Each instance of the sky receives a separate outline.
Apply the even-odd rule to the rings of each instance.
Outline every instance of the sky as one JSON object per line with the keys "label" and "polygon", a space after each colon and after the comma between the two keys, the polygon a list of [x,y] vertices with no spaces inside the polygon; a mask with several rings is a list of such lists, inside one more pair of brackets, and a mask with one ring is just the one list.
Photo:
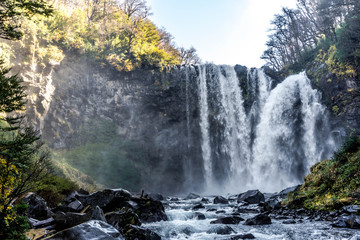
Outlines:
{"label": "sky", "polygon": [[164,27],[168,32],[174,36],[174,40],[178,47],[183,47],[188,48],[192,46],[196,49],[200,58],[205,62],[211,62],[217,64],[224,64],[233,65],[237,64],[244,65],[248,67],[261,67],[265,62],[259,58],[266,49],[265,43],[268,39],[269,31],[271,27],[270,23],[276,13],[280,13],[282,7],[287,7],[294,8],[296,5],[296,0],[147,0],[148,6],[150,6],[152,14],[151,19],[158,27]]}

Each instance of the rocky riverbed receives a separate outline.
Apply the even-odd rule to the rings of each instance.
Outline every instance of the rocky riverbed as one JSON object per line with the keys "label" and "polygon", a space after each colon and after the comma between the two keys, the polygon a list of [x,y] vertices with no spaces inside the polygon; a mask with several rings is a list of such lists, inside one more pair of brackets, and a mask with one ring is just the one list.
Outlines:
{"label": "rocky riverbed", "polygon": [[36,239],[88,239],[143,239],[147,240],[168,239],[305,239],[360,239],[360,219],[359,215],[360,211],[359,206],[348,206],[333,212],[313,212],[303,209],[291,209],[280,204],[281,200],[292,188],[275,194],[264,194],[255,189],[241,194],[222,196],[202,196],[192,193],[185,197],[165,197],[159,194],[134,194],[122,189],[108,189],[90,194],[85,191],[75,192],[68,196],[62,205],[52,209],[48,209],[44,200],[34,194],[30,194],[23,199],[29,204],[28,215],[33,229],[40,229],[46,234]]}

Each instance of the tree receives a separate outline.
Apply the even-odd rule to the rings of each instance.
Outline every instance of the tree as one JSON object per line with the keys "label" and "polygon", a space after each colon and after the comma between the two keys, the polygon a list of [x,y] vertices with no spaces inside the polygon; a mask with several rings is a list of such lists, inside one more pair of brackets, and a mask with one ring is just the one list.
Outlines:
{"label": "tree", "polygon": [[179,48],[180,60],[181,64],[187,65],[192,64],[197,64],[201,63],[201,59],[199,57],[196,52],[196,49],[193,47],[188,48],[190,49],[186,49],[182,47]]}
{"label": "tree", "polygon": [[22,35],[20,28],[21,24],[21,20],[25,17],[26,18],[31,18],[33,15],[38,14],[48,16],[52,13],[53,9],[43,0],[2,0],[0,3],[0,38],[7,39],[19,39]]}
{"label": "tree", "polygon": [[[24,108],[26,102],[24,90],[21,79],[15,75],[9,76],[9,69],[3,67],[3,62],[0,62],[0,239],[25,239],[23,233],[25,224],[21,217],[17,216],[12,205],[13,201],[22,194],[31,189],[46,172],[49,166],[49,155],[47,151],[42,150],[42,143],[39,142],[39,135],[35,132],[33,128],[25,123],[25,117],[21,112]],[[22,36],[22,32],[20,28],[20,21],[22,17],[30,17],[36,14],[48,15],[52,10],[42,1],[12,0],[0,1],[0,38],[7,39],[18,39]]]}

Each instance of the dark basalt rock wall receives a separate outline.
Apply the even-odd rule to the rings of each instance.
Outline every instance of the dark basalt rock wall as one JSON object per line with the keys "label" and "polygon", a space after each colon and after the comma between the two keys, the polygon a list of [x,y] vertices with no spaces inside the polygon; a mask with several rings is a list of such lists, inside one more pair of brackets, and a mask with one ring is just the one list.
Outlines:
{"label": "dark basalt rock wall", "polygon": [[[64,60],[60,66],[56,66],[48,76],[43,78],[43,82],[36,80],[38,84],[29,84],[29,96],[38,95],[41,88],[43,95],[49,96],[45,102],[43,97],[39,97],[30,101],[29,115],[41,132],[43,140],[55,149],[69,149],[83,144],[79,141],[82,127],[88,122],[94,120],[100,121],[105,120],[116,126],[116,134],[125,141],[130,141],[140,147],[150,160],[154,175],[167,175],[166,180],[154,182],[155,177],[148,180],[147,186],[141,186],[147,189],[155,189],[162,192],[179,192],[193,181],[202,183],[202,165],[199,122],[199,113],[197,89],[197,69],[193,67],[191,73],[187,75],[182,67],[175,67],[161,71],[149,70],[139,70],[126,73],[122,73],[109,68],[90,65],[85,61]],[[189,183],[189,176],[184,175],[186,163],[190,158],[193,163],[191,169],[186,169],[192,177]]]}
{"label": "dark basalt rock wall", "polygon": [[318,89],[322,94],[322,99],[324,103],[332,113],[333,120],[340,126],[342,126],[344,131],[341,135],[348,135],[353,133],[360,134],[360,82],[359,77],[351,77],[344,75],[335,74],[329,70],[325,63],[319,62],[314,62],[307,68],[306,72],[312,83],[313,88]]}

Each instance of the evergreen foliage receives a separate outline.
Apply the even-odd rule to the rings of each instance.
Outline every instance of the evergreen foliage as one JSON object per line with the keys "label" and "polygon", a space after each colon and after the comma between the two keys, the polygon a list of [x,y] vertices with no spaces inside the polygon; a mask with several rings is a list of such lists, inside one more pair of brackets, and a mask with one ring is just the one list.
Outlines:
{"label": "evergreen foliage", "polygon": [[[42,145],[39,141],[39,137],[32,127],[28,126],[25,121],[25,116],[20,113],[24,110],[25,100],[24,88],[22,86],[22,80],[16,76],[9,76],[9,69],[3,66],[3,62],[0,63],[0,239],[26,239],[23,232],[29,227],[26,218],[22,216],[25,213],[13,206],[13,201],[19,196],[33,188],[38,182],[48,171],[49,159],[48,151],[43,150]],[[50,13],[51,9],[42,1],[31,1],[21,0],[9,1],[5,0],[0,2],[0,38],[11,39],[17,39],[21,37],[22,32],[19,28],[19,20],[23,17],[29,17],[35,14],[41,14],[46,15]]]}
{"label": "evergreen foliage", "polygon": [[45,16],[49,16],[52,12],[52,8],[43,0],[2,0],[0,3],[0,38],[12,40],[15,39],[20,39],[23,34],[22,30],[20,29],[21,25],[21,21],[25,18],[30,18],[36,14],[39,14]]}

